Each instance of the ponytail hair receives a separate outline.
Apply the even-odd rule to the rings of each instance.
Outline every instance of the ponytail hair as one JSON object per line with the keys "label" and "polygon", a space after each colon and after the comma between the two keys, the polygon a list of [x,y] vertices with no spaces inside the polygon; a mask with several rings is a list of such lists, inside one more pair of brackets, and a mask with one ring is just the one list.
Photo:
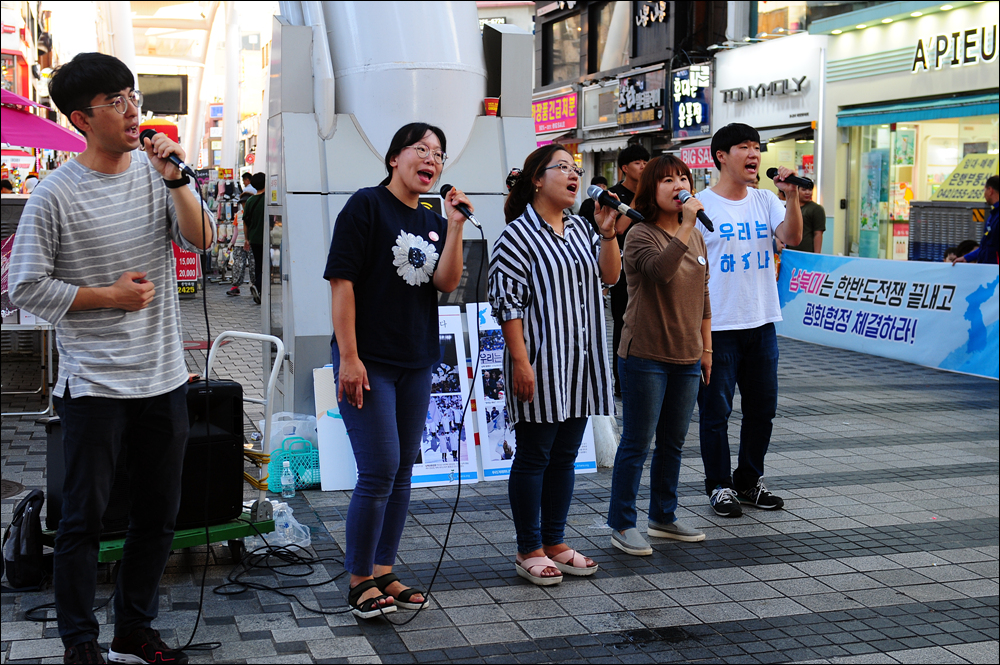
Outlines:
{"label": "ponytail hair", "polygon": [[388,175],[378,186],[386,186],[391,183],[394,168],[390,164],[391,160],[399,155],[403,149],[419,141],[430,131],[436,135],[440,142],[442,152],[446,153],[446,138],[444,132],[439,128],[426,123],[416,122],[402,126],[394,135],[385,156],[384,162]]}
{"label": "ponytail hair", "polygon": [[520,175],[510,188],[508,197],[504,207],[505,221],[509,223],[522,215],[528,204],[533,202],[535,193],[534,180],[542,177],[545,169],[554,154],[560,151],[567,152],[565,147],[559,144],[553,143],[537,149],[528,155]]}

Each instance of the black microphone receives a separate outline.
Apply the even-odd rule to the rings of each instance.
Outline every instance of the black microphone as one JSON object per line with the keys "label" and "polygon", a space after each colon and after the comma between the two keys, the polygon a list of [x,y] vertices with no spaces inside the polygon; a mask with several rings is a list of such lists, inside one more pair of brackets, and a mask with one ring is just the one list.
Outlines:
{"label": "black microphone", "polygon": [[[471,210],[463,203],[459,203],[453,207],[461,213],[476,227],[482,230],[482,226],[474,216]],[[451,184],[444,184],[440,190],[440,194],[443,199],[447,196],[448,192],[454,188]]]}
{"label": "black microphone", "polygon": [[[169,154],[166,159],[172,163],[183,172],[186,173],[192,177],[197,178],[197,176],[193,169],[187,165],[174,154]],[[140,135],[140,141],[144,143],[146,139],[152,140],[158,132],[152,129],[144,129]]]}
{"label": "black microphone", "polygon": [[[712,222],[705,212],[704,210],[698,210],[697,215],[697,219],[703,223],[703,224],[709,232],[714,232],[714,227]],[[678,197],[683,205],[685,203],[693,196],[686,190],[680,190]]]}
{"label": "black microphone", "polygon": [[[811,189],[814,187],[814,183],[810,180],[792,175],[790,175],[781,181],[784,182],[796,185],[804,188]],[[766,171],[766,176],[774,181],[778,175],[778,169],[773,167]]]}
{"label": "black microphone", "polygon": [[591,185],[587,191],[588,196],[599,203],[603,206],[607,206],[617,210],[620,213],[636,221],[645,221],[644,216],[639,213],[620,201],[613,198],[604,190],[597,185]]}

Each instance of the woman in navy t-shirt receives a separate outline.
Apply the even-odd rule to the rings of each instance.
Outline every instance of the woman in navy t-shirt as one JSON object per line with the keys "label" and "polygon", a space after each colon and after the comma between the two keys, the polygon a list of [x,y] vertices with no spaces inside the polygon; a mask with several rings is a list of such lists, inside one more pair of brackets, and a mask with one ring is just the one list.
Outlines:
{"label": "woman in navy t-shirt", "polygon": [[333,319],[332,362],[337,383],[338,401],[357,462],[358,480],[347,515],[345,567],[351,575],[349,602],[355,615],[368,619],[401,607],[417,610],[426,603],[423,592],[405,586],[391,573],[408,510],[412,468],[417,455],[429,405],[432,369],[440,357],[436,292],[451,292],[458,286],[462,272],[462,239],[465,217],[453,207],[460,202],[472,207],[462,191],[451,189],[444,201],[448,220],[419,205],[419,196],[431,192],[446,162],[446,139],[441,129],[422,123],[411,123],[395,133],[384,160],[389,176],[377,187],[361,189],[350,198],[337,218],[324,277],[331,282]]}

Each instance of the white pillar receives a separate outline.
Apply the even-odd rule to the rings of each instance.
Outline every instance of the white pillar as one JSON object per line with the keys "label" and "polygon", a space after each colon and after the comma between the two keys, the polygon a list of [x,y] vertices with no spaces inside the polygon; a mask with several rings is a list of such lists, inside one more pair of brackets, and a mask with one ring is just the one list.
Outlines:
{"label": "white pillar", "polygon": [[114,56],[123,62],[131,70],[136,81],[135,86],[139,90],[138,77],[136,65],[135,48],[130,3],[126,2],[108,2],[108,6],[112,35],[112,42],[114,50]]}
{"label": "white pillar", "polygon": [[225,168],[236,169],[237,142],[239,137],[240,107],[239,108],[241,38],[238,13],[235,4],[232,0],[226,0],[225,5],[226,14],[225,71],[225,85],[223,101],[223,136],[221,166]]}

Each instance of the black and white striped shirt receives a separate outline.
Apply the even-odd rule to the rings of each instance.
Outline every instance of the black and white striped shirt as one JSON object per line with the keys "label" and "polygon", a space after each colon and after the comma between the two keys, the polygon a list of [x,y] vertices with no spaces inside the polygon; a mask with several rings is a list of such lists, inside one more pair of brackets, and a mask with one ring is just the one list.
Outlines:
{"label": "black and white striped shirt", "polygon": [[522,318],[528,357],[535,375],[535,392],[532,402],[521,402],[514,396],[512,381],[512,362],[509,350],[505,350],[504,364],[507,410],[512,422],[556,423],[570,418],[613,414],[613,401],[599,264],[600,240],[585,220],[576,216],[564,216],[563,237],[558,236],[529,204],[524,214],[507,225],[495,244],[488,277],[489,297],[495,318],[501,322]]}

